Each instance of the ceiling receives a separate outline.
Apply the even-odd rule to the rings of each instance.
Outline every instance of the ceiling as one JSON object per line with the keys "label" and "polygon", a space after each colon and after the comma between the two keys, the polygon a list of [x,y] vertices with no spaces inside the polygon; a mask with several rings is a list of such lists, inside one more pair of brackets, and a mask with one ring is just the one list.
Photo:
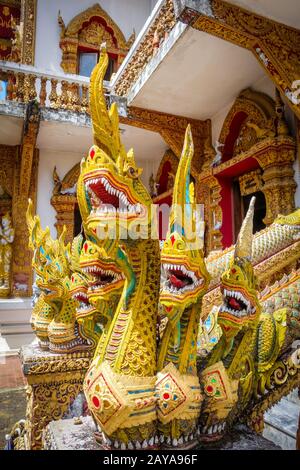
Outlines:
{"label": "ceiling", "polygon": [[231,3],[264,16],[293,27],[300,29],[300,5],[299,0],[233,0],[229,0],[229,3]]}
{"label": "ceiling", "polygon": [[218,38],[191,28],[188,28],[183,34],[163,60],[133,98],[128,104],[144,108],[148,108],[169,113],[200,119],[212,118],[219,110],[235,99],[239,92],[253,84],[265,76],[263,69],[254,57],[249,51]]}
{"label": "ceiling", "polygon": [[[54,122],[42,121],[40,127],[36,146],[40,149],[46,149],[59,152],[68,152],[86,154],[93,143],[92,130],[88,127],[78,127],[73,125],[60,122]],[[122,134],[122,140],[127,150],[132,147],[134,148],[136,160],[141,161],[157,159],[161,159],[162,155],[166,148],[166,145],[160,135],[154,132],[126,125],[121,124],[120,127]]]}

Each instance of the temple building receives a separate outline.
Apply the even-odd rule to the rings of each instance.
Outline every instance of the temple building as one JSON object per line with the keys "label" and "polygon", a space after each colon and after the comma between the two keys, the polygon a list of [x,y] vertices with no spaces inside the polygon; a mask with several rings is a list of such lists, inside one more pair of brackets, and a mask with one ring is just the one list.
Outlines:
{"label": "temple building", "polygon": [[[300,12],[298,0],[123,0],[44,0],[0,0],[0,192],[2,287],[0,284],[0,371],[2,355],[15,357],[19,348],[32,342],[34,337],[30,324],[35,275],[32,266],[32,251],[29,247],[26,214],[29,197],[33,203],[33,212],[39,215],[42,227],[48,226],[52,237],[58,238],[66,226],[66,240],[71,242],[83,229],[76,192],[81,160],[87,155],[93,143],[89,96],[90,76],[105,45],[109,61],[104,80],[107,105],[117,103],[122,140],[127,150],[134,147],[137,166],[143,169],[141,178],[155,204],[171,206],[176,174],[184,142],[186,128],[190,123],[194,146],[194,155],[191,166],[191,178],[194,184],[196,202],[204,205],[204,255],[209,258],[235,244],[253,196],[255,200],[253,223],[253,234],[266,229],[280,216],[288,215],[300,206]],[[277,265],[282,275],[299,266],[299,250],[288,266]],[[262,287],[279,280],[275,269]],[[164,241],[168,226],[160,223],[159,238]]]}

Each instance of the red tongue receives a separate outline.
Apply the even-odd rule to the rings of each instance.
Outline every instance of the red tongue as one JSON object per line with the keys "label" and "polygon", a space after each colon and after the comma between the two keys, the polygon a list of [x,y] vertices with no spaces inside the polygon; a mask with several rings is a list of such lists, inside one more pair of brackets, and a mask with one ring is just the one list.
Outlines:
{"label": "red tongue", "polygon": [[108,193],[103,185],[98,183],[99,184],[91,184],[90,186],[100,200],[105,204],[109,204],[115,207],[115,208],[119,208],[119,198],[115,195]]}
{"label": "red tongue", "polygon": [[234,298],[230,298],[229,303],[230,306],[236,310],[240,310],[240,308],[241,308],[239,304]]}
{"label": "red tongue", "polygon": [[169,278],[172,285],[178,288],[181,288],[185,286],[187,284],[182,280],[179,279],[174,275],[173,274],[169,276],[171,277]]}

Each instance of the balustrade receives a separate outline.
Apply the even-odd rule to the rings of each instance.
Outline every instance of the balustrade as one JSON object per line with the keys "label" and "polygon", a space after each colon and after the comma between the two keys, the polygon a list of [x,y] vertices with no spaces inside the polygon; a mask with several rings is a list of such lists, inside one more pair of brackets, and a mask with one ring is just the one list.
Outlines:
{"label": "balustrade", "polygon": [[85,113],[89,113],[89,79],[84,77],[60,76],[45,74],[33,69],[33,67],[25,69],[13,64],[0,63],[0,84],[2,84],[0,98],[3,101],[12,101],[22,103],[27,103],[32,100],[37,100],[41,107],[47,107],[53,109],[61,109]]}

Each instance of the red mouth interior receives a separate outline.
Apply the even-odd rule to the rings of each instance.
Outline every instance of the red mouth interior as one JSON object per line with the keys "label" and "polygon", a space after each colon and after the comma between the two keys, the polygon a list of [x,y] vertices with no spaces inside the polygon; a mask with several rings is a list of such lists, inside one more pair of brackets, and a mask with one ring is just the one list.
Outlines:
{"label": "red mouth interior", "polygon": [[112,283],[115,279],[115,277],[113,275],[106,273],[98,271],[95,269],[89,272],[93,277],[95,281],[91,283],[91,286],[100,287],[101,287],[107,284]]}
{"label": "red mouth interior", "polygon": [[172,271],[169,271],[169,280],[172,286],[176,287],[177,288],[182,288],[192,283],[192,280],[188,277],[186,276],[182,273],[176,270]]}
{"label": "red mouth interior", "polygon": [[94,207],[100,207],[102,203],[103,204],[112,206],[116,209],[118,209],[120,204],[120,200],[118,196],[116,195],[110,194],[106,189],[104,185],[101,181],[96,182],[98,183],[92,183],[91,182],[90,187],[95,195],[96,195],[98,199],[92,197],[91,195],[91,201]]}
{"label": "red mouth interior", "polygon": [[80,302],[85,303],[87,305],[89,304],[88,300],[82,293],[79,293],[76,295],[76,299]]}
{"label": "red mouth interior", "polygon": [[240,304],[235,298],[231,297],[230,297],[228,301],[228,303],[230,306],[231,307],[235,310],[241,310],[242,308]]}

